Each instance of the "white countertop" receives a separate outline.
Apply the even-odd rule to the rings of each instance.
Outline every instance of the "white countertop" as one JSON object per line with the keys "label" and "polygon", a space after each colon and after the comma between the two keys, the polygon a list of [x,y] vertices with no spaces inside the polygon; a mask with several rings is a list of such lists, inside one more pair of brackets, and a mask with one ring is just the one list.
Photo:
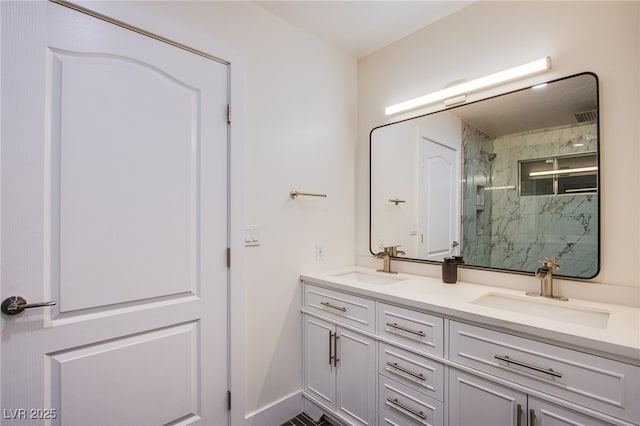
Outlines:
{"label": "white countertop", "polygon": [[[635,364],[640,366],[640,309],[626,306],[600,303],[572,298],[569,302],[544,299],[538,299],[540,303],[555,305],[561,308],[566,306],[574,309],[609,313],[608,321],[600,326],[592,326],[548,318],[541,316],[480,305],[473,302],[490,292],[504,296],[519,298],[526,297],[525,292],[468,283],[445,284],[439,278],[425,277],[400,273],[396,274],[379,273],[372,269],[360,267],[350,267],[333,270],[301,274],[301,279],[306,282],[329,288],[373,298],[379,300],[440,314],[455,319],[461,319],[526,334],[549,342]],[[372,284],[339,276],[353,271],[382,277],[402,279],[390,284]]]}

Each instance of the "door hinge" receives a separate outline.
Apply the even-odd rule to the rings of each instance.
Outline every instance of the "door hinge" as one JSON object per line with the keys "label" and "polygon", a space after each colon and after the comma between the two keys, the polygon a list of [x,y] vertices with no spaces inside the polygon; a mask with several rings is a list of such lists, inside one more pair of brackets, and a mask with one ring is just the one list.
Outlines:
{"label": "door hinge", "polygon": [[229,246],[227,249],[227,267],[230,268],[231,264],[231,250]]}
{"label": "door hinge", "polygon": [[231,410],[231,392],[229,389],[227,392],[227,406],[228,410]]}
{"label": "door hinge", "polygon": [[227,123],[230,124],[231,122],[231,106],[229,103],[227,106]]}

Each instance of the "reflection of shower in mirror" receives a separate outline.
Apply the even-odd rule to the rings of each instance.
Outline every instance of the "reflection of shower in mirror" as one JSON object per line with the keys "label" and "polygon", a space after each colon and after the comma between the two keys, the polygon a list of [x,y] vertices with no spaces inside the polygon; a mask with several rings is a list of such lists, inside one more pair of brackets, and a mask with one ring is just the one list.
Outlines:
{"label": "reflection of shower in mirror", "polygon": [[487,156],[489,162],[493,162],[493,161],[497,156],[497,154],[495,153],[489,153],[482,150],[479,153]]}

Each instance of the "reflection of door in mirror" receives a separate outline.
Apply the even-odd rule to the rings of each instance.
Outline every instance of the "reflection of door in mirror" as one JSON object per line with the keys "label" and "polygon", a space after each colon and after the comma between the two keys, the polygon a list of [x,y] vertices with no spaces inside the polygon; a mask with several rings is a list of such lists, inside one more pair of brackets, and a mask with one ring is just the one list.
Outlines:
{"label": "reflection of door in mirror", "polygon": [[459,190],[460,128],[458,122],[452,133],[448,131],[447,138],[443,139],[433,135],[431,129],[422,130],[419,142],[420,167],[418,191],[420,195],[419,200],[419,230],[420,234],[419,257],[427,260],[442,261],[444,257],[458,255],[459,225]]}
{"label": "reflection of door in mirror", "polygon": [[460,181],[462,136],[460,119],[452,114],[444,113],[377,128],[372,131],[371,158],[376,167],[371,168],[371,253],[380,252],[384,246],[399,245],[407,258],[441,261],[446,257],[460,254],[460,204],[461,192]]}

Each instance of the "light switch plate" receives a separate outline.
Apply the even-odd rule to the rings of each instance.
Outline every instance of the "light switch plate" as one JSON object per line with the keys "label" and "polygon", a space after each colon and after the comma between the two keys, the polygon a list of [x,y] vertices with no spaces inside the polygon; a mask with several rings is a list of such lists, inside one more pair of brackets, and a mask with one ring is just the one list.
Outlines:
{"label": "light switch plate", "polygon": [[259,246],[261,243],[261,230],[259,225],[247,225],[244,229],[244,246]]}

